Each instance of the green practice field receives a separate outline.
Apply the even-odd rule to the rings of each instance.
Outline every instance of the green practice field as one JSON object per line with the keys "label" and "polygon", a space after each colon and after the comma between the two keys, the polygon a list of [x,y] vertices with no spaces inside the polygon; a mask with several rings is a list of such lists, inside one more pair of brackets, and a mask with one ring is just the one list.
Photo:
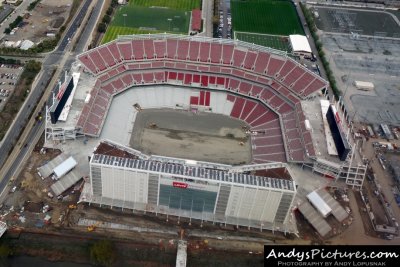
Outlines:
{"label": "green practice field", "polygon": [[139,34],[158,33],[159,33],[159,31],[155,31],[143,30],[135,28],[124,27],[116,26],[109,26],[105,35],[102,40],[102,42],[103,44],[113,40],[117,38],[119,34],[120,35],[124,35]]}
{"label": "green practice field", "polygon": [[158,7],[165,7],[177,10],[190,11],[193,9],[199,9],[201,4],[201,0],[130,0],[129,5],[132,6],[153,7],[151,6]]}
{"label": "green practice field", "polygon": [[113,20],[108,28],[102,41],[104,43],[116,39],[118,35],[127,34],[140,34],[164,32],[187,34],[188,32],[191,12],[166,8],[157,8],[134,6],[130,5],[128,6],[124,6],[118,9]]}
{"label": "green practice field", "polygon": [[232,23],[234,31],[260,33],[279,35],[304,34],[304,32],[295,9],[295,7],[290,1],[284,0],[231,0]]}
{"label": "green practice field", "polygon": [[262,34],[243,32],[235,32],[235,39],[263,46],[268,47],[287,52],[290,52],[288,37],[284,36],[280,36],[272,35]]}

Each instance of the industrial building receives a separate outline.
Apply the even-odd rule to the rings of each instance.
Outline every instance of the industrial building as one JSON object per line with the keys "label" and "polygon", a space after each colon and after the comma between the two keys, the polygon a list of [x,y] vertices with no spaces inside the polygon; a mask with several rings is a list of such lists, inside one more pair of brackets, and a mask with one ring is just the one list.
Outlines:
{"label": "industrial building", "polygon": [[90,182],[85,185],[80,201],[103,206],[118,207],[124,209],[170,215],[180,218],[195,219],[209,222],[292,232],[289,226],[291,208],[296,192],[296,186],[289,171],[284,163],[275,163],[239,166],[240,167],[157,156],[149,156],[130,148],[121,146],[104,140],[97,146],[90,160]]}

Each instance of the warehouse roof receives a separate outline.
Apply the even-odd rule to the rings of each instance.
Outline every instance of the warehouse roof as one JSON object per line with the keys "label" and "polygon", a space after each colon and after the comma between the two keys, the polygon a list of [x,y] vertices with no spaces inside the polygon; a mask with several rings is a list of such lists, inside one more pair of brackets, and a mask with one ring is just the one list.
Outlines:
{"label": "warehouse roof", "polygon": [[290,42],[292,47],[292,49],[294,52],[301,51],[312,53],[312,51],[306,36],[300,35],[289,35]]}

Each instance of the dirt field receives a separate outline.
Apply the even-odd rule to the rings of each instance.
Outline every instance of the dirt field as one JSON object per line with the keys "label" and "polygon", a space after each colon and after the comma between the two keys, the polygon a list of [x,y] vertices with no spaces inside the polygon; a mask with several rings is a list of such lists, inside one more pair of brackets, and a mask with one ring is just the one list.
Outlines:
{"label": "dirt field", "polygon": [[144,153],[206,161],[223,163],[228,164],[241,164],[251,162],[251,142],[241,128],[245,125],[242,121],[233,119],[220,114],[200,113],[195,114],[186,111],[168,110],[162,109],[141,111],[136,117],[135,124],[130,143],[132,147],[144,152]]}
{"label": "dirt field", "polygon": [[24,26],[19,29],[12,35],[7,35],[5,39],[12,41],[26,40],[30,40],[36,43],[41,41],[42,39],[46,38],[46,34],[49,32],[58,32],[59,28],[63,25],[69,14],[73,0],[42,0],[31,12],[30,10],[30,15],[24,18],[23,22]]}

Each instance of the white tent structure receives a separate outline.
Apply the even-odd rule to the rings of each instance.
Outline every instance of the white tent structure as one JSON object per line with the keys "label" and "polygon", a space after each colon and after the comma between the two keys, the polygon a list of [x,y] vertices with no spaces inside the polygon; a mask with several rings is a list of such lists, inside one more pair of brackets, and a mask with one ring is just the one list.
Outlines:
{"label": "white tent structure", "polygon": [[73,169],[77,164],[77,163],[73,157],[71,156],[64,161],[55,168],[54,169],[53,171],[58,180],[60,178],[63,176]]}
{"label": "white tent structure", "polygon": [[332,212],[332,210],[329,206],[320,196],[316,191],[314,191],[307,195],[307,198],[315,208],[319,211],[321,215],[325,218]]}
{"label": "white tent structure", "polygon": [[34,44],[32,41],[28,40],[24,40],[21,44],[20,49],[23,50],[27,50],[35,45]]}
{"label": "white tent structure", "polygon": [[312,53],[312,51],[306,36],[300,35],[289,35],[290,44],[293,52],[296,55],[302,57],[311,57]]}

